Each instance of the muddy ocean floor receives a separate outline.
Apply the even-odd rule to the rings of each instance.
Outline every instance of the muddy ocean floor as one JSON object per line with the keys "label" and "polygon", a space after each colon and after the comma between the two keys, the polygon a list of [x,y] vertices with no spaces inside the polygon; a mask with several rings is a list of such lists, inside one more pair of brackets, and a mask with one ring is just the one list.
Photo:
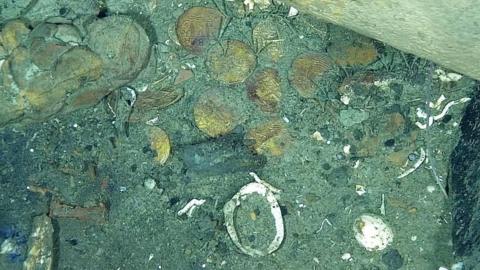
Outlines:
{"label": "muddy ocean floor", "polygon": [[[22,269],[35,216],[47,216],[53,225],[52,246],[53,269],[412,269],[432,270],[453,265],[450,202],[441,189],[448,193],[449,156],[459,137],[458,125],[474,85],[474,80],[458,76],[429,62],[301,13],[289,16],[290,7],[278,4],[258,4],[246,11],[241,1],[107,1],[88,5],[99,19],[124,14],[150,25],[151,58],[143,73],[94,105],[67,113],[55,114],[45,121],[11,122],[0,129],[0,242],[14,245],[0,254],[0,269]],[[282,191],[277,196],[285,227],[285,237],[280,247],[270,255],[254,258],[241,253],[232,241],[225,226],[223,207],[242,186],[254,181],[248,172],[254,172],[262,179]],[[236,229],[243,244],[264,250],[276,233],[269,207],[264,198],[251,195],[236,210]],[[354,230],[355,220],[364,214],[376,215],[393,230],[393,241],[383,250],[369,251],[356,242]],[[80,17],[83,11],[65,1],[38,1],[37,6],[18,14],[34,20],[49,16],[48,12]],[[193,18],[202,21],[202,12],[221,18],[217,32],[214,20],[209,21],[207,29],[191,27],[186,37],[179,30],[183,13],[192,7],[208,7]],[[206,200],[189,215],[177,214],[191,199]],[[436,116],[431,125],[426,125],[428,116]],[[417,169],[406,175],[417,164]]]}

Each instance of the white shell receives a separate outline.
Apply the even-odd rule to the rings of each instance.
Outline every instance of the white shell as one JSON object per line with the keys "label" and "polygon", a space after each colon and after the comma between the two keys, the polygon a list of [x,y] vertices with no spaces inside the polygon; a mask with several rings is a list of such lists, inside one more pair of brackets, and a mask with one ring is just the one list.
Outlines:
{"label": "white shell", "polygon": [[[256,181],[245,185],[233,196],[231,200],[226,203],[224,207],[225,224],[229,235],[233,242],[243,253],[253,257],[261,257],[272,253],[279,248],[284,238],[284,227],[283,220],[280,208],[274,194],[281,191],[262,180],[254,173],[249,173],[254,177]],[[246,197],[255,194],[259,195],[265,198],[267,202],[270,206],[271,212],[275,222],[275,227],[276,233],[274,238],[268,247],[264,250],[259,250],[243,244],[240,240],[237,234],[234,221],[236,209]]]}
{"label": "white shell", "polygon": [[380,218],[376,216],[368,214],[364,214],[355,220],[353,227],[355,237],[359,244],[365,248],[370,251],[379,251],[385,249],[393,240],[393,232],[391,228]]}

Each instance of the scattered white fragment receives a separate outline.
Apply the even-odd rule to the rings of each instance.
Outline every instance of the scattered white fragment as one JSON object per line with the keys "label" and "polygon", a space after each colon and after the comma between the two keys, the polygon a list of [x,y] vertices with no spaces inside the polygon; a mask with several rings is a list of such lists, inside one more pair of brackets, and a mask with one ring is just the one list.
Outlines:
{"label": "scattered white fragment", "polygon": [[455,82],[461,79],[463,76],[460,74],[455,73],[451,72],[448,73],[441,69],[436,69],[435,72],[438,79],[443,82]]}
{"label": "scattered white fragment", "polygon": [[411,168],[407,170],[396,178],[399,179],[404,177],[410,174],[419,168],[425,160],[426,158],[426,154],[423,148],[420,148],[420,156],[415,164]]}
{"label": "scattered white fragment", "polygon": [[181,216],[185,214],[189,217],[191,217],[195,208],[202,205],[207,201],[203,199],[200,200],[198,199],[193,199],[187,203],[182,209],[177,212],[177,216]]}
{"label": "scattered white fragment", "polygon": [[343,95],[340,97],[340,101],[345,105],[349,105],[350,101],[350,97],[346,95]]}
{"label": "scattered white fragment", "polygon": [[0,248],[0,254],[5,254],[13,252],[16,248],[16,246],[13,239],[9,238],[5,240],[4,240],[1,245]]}
{"label": "scattered white fragment", "polygon": [[364,214],[355,220],[353,227],[355,237],[359,244],[369,251],[379,251],[385,249],[393,240],[393,232],[391,228],[380,218],[376,216],[368,214]]}
{"label": "scattered white fragment", "polygon": [[352,261],[353,259],[351,254],[347,252],[348,253],[344,253],[341,257],[342,260],[347,261]]}
{"label": "scattered white fragment", "polygon": [[437,269],[439,270],[450,270],[446,267],[442,266]]}
{"label": "scattered white fragment", "polygon": [[436,189],[436,187],[432,185],[428,185],[427,187],[427,191],[430,193],[433,193]]}
{"label": "scattered white fragment", "polygon": [[[284,237],[284,225],[280,207],[274,195],[274,193],[280,192],[280,190],[272,186],[259,178],[254,172],[249,173],[254,177],[255,181],[244,186],[233,196],[231,200],[226,203],[224,207],[225,224],[229,235],[233,242],[243,253],[253,257],[258,257],[267,255],[272,253],[278,249],[283,241]],[[241,242],[237,233],[234,220],[235,218],[235,210],[247,196],[257,194],[265,198],[270,206],[272,215],[274,218],[276,233],[274,238],[267,248],[263,250],[256,249],[245,245]]]}
{"label": "scattered white fragment", "polygon": [[152,126],[153,126],[159,123],[160,120],[158,116],[156,117],[146,121],[146,124]]}
{"label": "scattered white fragment", "polygon": [[333,227],[332,223],[326,218],[321,222],[321,224],[320,228],[315,232],[318,233],[322,231],[324,227],[324,224],[328,224],[328,225]]}
{"label": "scattered white fragment", "polygon": [[274,193],[279,193],[282,191],[279,189],[274,187],[268,183],[263,180],[259,178],[257,174],[253,172],[250,172],[249,175],[253,177],[255,181],[265,186]]}
{"label": "scattered white fragment", "polygon": [[147,90],[149,87],[149,85],[148,84],[144,84],[136,90],[140,93],[147,91]]}
{"label": "scattered white fragment", "polygon": [[374,81],[373,85],[378,87],[382,90],[385,91],[389,89],[389,85],[393,82],[393,79],[386,79],[384,80],[378,80]]}
{"label": "scattered white fragment", "polygon": [[314,139],[320,142],[325,142],[327,141],[322,135],[319,131],[316,131],[310,136]]}
{"label": "scattered white fragment", "polygon": [[463,262],[456,262],[458,263],[454,263],[451,267],[451,270],[463,270],[465,267]]}
{"label": "scattered white fragment", "polygon": [[249,11],[253,10],[255,4],[253,0],[244,0],[244,2],[243,3],[247,10],[251,10]]}
{"label": "scattered white fragment", "polygon": [[298,15],[299,11],[295,8],[294,7],[290,7],[287,17],[293,17],[297,15]]}
{"label": "scattered white fragment", "polygon": [[148,190],[153,190],[156,186],[156,181],[154,180],[155,179],[149,178],[144,181],[144,187]]}
{"label": "scattered white fragment", "polygon": [[417,236],[416,235],[412,235],[410,239],[412,240],[410,241],[416,241],[417,240]]}
{"label": "scattered white fragment", "polygon": [[126,85],[126,89],[129,93],[131,97],[130,98],[130,107],[133,107],[137,99],[137,95],[135,91],[136,90],[131,87],[127,86]]}
{"label": "scattered white fragment", "polygon": [[428,125],[426,124],[421,123],[417,121],[416,123],[415,121],[415,125],[419,128],[422,129],[426,129],[427,127],[432,125],[433,123],[433,117],[429,117],[429,123]]}
{"label": "scattered white fragment", "polygon": [[435,103],[429,102],[429,107],[432,108],[437,109],[441,106],[442,102],[446,100],[446,97],[442,94],[437,100]]}
{"label": "scattered white fragment", "polygon": [[282,117],[282,118],[284,122],[288,124],[289,122],[290,124],[290,120],[285,116]]}
{"label": "scattered white fragment", "polygon": [[435,116],[433,116],[433,119],[436,121],[442,119],[446,114],[451,106],[467,102],[471,100],[471,98],[465,97],[458,100],[452,101],[451,101],[445,105],[445,106],[441,113]]}
{"label": "scattered white fragment", "polygon": [[356,186],[355,184],[355,192],[360,196],[364,195],[366,193],[366,189],[365,186],[357,184]]}
{"label": "scattered white fragment", "polygon": [[360,165],[360,160],[356,160],[353,166],[354,169],[357,169]]}
{"label": "scattered white fragment", "polygon": [[385,203],[385,196],[386,195],[382,194],[381,199],[381,205],[379,209],[380,209],[380,211],[381,215],[385,216],[386,212]]}
{"label": "scattered white fragment", "polygon": [[193,63],[186,63],[186,66],[190,69],[195,69],[196,67],[197,66]]}
{"label": "scattered white fragment", "polygon": [[343,146],[343,150],[344,154],[348,156],[349,154],[350,156],[351,151],[350,153],[351,145],[347,144],[348,145]]}
{"label": "scattered white fragment", "polygon": [[[453,101],[448,102],[443,109],[438,115],[428,117],[428,123],[426,124],[421,123],[417,121],[416,123],[415,121],[415,125],[421,129],[425,129],[431,126],[435,120],[436,121],[441,120],[447,113],[451,106],[467,102],[471,100],[471,98],[465,97],[460,99]],[[417,116],[422,116],[422,118],[426,118],[424,114],[422,113],[423,111],[419,113],[419,109],[417,107]]]}
{"label": "scattered white fragment", "polygon": [[424,111],[421,108],[417,107],[416,112],[417,117],[425,119],[428,118],[428,114]]}

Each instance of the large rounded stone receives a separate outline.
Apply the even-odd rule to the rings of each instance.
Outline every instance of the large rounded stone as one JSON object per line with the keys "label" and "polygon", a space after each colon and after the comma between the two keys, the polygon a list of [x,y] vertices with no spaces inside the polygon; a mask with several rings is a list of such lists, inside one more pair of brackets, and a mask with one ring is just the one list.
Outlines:
{"label": "large rounded stone", "polygon": [[128,81],[134,79],[146,64],[150,54],[150,41],[144,29],[131,18],[126,16],[111,16],[96,21],[87,27],[88,35],[86,39],[88,46],[95,52],[100,55],[104,63],[104,77],[122,81]]}

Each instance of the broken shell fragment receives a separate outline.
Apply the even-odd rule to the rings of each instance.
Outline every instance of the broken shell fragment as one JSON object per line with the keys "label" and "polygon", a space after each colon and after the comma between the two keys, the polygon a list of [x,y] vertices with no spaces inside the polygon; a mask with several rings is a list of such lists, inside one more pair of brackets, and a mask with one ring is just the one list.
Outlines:
{"label": "broken shell fragment", "polygon": [[156,155],[155,160],[161,165],[165,164],[170,154],[171,148],[170,141],[168,136],[165,131],[160,128],[156,127],[151,127],[149,130],[149,134],[151,142],[151,149],[155,151]]}
{"label": "broken shell fragment", "polygon": [[290,70],[289,77],[290,83],[293,88],[295,88],[302,97],[309,98],[313,97],[318,89],[319,82],[325,73],[332,67],[332,63],[330,59],[326,54],[316,53],[306,53],[298,56],[293,62]]}
{"label": "broken shell fragment", "polygon": [[[272,253],[279,248],[284,238],[284,225],[280,207],[273,193],[279,190],[272,190],[269,186],[261,182],[252,182],[242,187],[239,192],[234,195],[231,200],[226,203],[224,207],[225,224],[229,235],[233,242],[243,253],[253,257],[261,257]],[[270,243],[265,249],[258,249],[245,245],[240,239],[235,226],[235,213],[238,206],[250,195],[259,195],[265,198],[270,207],[271,213],[274,219],[276,233],[273,240]]]}
{"label": "broken shell fragment", "polygon": [[211,137],[217,137],[228,133],[234,129],[237,124],[237,117],[232,108],[226,104],[226,102],[219,97],[212,94],[203,95],[195,105],[193,110],[195,123],[196,123],[197,127]]}
{"label": "broken shell fragment", "polygon": [[359,244],[369,251],[379,251],[385,249],[393,240],[393,232],[391,228],[380,218],[376,216],[368,214],[364,214],[355,220],[353,227],[355,237]]}
{"label": "broken shell fragment", "polygon": [[235,84],[243,82],[253,71],[256,65],[256,57],[252,49],[248,45],[241,41],[237,40],[230,40],[223,44],[217,44],[209,50],[206,63],[211,76],[215,79],[226,84]]}
{"label": "broken shell fragment", "polygon": [[208,46],[208,44],[218,36],[222,24],[223,16],[219,11],[215,9],[203,7],[192,7],[184,12],[177,20],[176,30],[178,41],[183,47],[192,52],[199,54]]}

